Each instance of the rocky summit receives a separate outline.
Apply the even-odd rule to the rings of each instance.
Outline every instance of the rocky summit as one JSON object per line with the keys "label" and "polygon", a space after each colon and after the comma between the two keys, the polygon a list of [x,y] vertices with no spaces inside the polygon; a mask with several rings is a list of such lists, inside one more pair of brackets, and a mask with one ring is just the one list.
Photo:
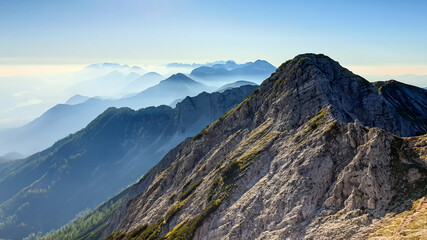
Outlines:
{"label": "rocky summit", "polygon": [[399,84],[382,83],[372,84],[339,65],[339,63],[324,55],[302,54],[282,64],[251,96],[192,138],[186,140],[168,153],[165,158],[138,182],[99,207],[89,215],[56,232],[44,237],[44,239],[269,239],[382,239],[389,237],[411,237],[418,239],[426,235],[427,153],[427,121],[426,90]]}

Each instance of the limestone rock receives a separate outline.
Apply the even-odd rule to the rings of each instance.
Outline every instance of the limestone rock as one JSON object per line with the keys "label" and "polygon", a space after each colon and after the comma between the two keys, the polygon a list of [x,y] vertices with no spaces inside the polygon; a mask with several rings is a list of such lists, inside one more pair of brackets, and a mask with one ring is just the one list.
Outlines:
{"label": "limestone rock", "polygon": [[[427,146],[426,135],[414,137],[397,137],[424,134],[427,122],[415,122],[414,119],[426,119],[427,110],[420,116],[413,116],[407,111],[402,115],[401,104],[392,103],[378,91],[376,87],[324,55],[302,54],[282,64],[274,74],[261,85],[258,91],[176,150],[168,159],[170,166],[158,172],[146,190],[133,199],[127,200],[117,212],[105,220],[101,228],[93,229],[105,237],[116,239],[138,233],[140,237],[150,234],[159,237],[189,239],[365,239],[374,230],[372,222],[383,217],[391,211],[403,211],[426,191],[427,175],[426,160]],[[417,109],[423,109],[424,97],[416,98]],[[143,179],[126,191],[136,191],[139,185],[148,183]],[[403,92],[400,99],[405,99],[407,92]]]}

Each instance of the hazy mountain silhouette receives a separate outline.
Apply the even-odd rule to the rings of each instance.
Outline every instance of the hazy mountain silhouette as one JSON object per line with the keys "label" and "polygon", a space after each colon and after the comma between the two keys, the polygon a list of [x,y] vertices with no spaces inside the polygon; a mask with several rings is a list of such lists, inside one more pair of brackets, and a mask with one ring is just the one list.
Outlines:
{"label": "hazy mountain silhouette", "polygon": [[81,129],[97,116],[110,107],[129,107],[135,109],[151,106],[167,105],[178,99],[182,99],[188,96],[194,96],[204,91],[213,91],[215,89],[193,80],[182,74],[175,74],[160,83],[141,92],[133,96],[114,100],[96,98],[92,98],[76,105],[59,104],[51,108],[38,118],[23,126],[18,128],[4,130],[0,132],[0,154],[4,154],[14,151],[27,156],[50,146],[56,141],[72,133]]}
{"label": "hazy mountain silhouette", "polygon": [[121,95],[127,95],[137,93],[142,91],[149,87],[151,87],[157,84],[162,80],[165,78],[161,75],[155,72],[149,72],[135,79],[122,89],[120,92]]}
{"label": "hazy mountain silhouette", "polygon": [[80,82],[74,85],[65,91],[68,93],[76,93],[92,97],[97,96],[113,96],[119,93],[119,90],[140,76],[139,74],[132,72],[128,74],[123,73],[118,70],[114,70],[105,75],[91,79]]}
{"label": "hazy mountain silhouette", "polygon": [[87,100],[91,98],[89,97],[78,94],[77,94],[73,96],[66,101],[65,104],[72,105],[73,105],[85,102]]}
{"label": "hazy mountain silhouette", "polygon": [[[195,134],[243,100],[255,90],[256,86],[244,86],[219,93],[202,93],[194,97],[187,97],[174,108],[166,106],[152,107],[145,108],[135,111],[128,108],[110,108],[95,119],[85,128],[55,143],[52,147],[18,162],[14,165],[0,165],[0,192],[0,235],[4,238],[21,239],[32,232],[46,232],[52,229],[57,228],[71,220],[77,213],[88,208],[92,208],[135,181],[158,162],[168,151],[186,138]],[[167,81],[183,81],[188,83],[191,81],[179,75]],[[4,174],[8,167],[10,172]]]}
{"label": "hazy mountain silhouette", "polygon": [[241,81],[238,81],[224,85],[218,88],[216,91],[221,92],[225,91],[226,90],[242,86],[246,85],[250,85],[257,86],[257,84],[249,81],[239,80]]}
{"label": "hazy mountain silhouette", "polygon": [[[250,239],[366,239],[382,225],[377,225],[384,216],[389,217],[403,211],[413,212],[420,211],[418,219],[411,215],[411,225],[406,233],[421,237],[424,232],[425,196],[427,179],[426,152],[427,107],[425,103],[427,90],[392,82],[373,84],[345,69],[337,62],[322,54],[302,54],[282,64],[256,91],[233,109],[205,128],[196,136],[183,142],[171,151],[138,182],[102,205],[98,209],[58,232],[43,239],[49,240],[68,237],[79,239]],[[396,224],[390,223],[387,230],[396,228]],[[411,209],[413,202],[419,206]],[[387,226],[387,221],[383,221],[382,226]]]}
{"label": "hazy mountain silhouette", "polygon": [[259,83],[272,74],[277,68],[266,61],[262,60],[258,60],[256,61],[238,65],[234,62],[230,61],[224,64],[218,64],[211,67],[205,66],[200,67],[195,69],[191,72],[190,76],[197,80],[204,82],[216,81],[215,83],[219,82],[223,83],[227,83],[243,79]]}

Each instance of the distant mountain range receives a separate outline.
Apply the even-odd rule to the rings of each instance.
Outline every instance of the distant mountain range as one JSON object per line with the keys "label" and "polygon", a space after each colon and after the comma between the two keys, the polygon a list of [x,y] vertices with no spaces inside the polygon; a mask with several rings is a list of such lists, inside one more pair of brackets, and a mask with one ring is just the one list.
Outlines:
{"label": "distant mountain range", "polygon": [[424,88],[427,88],[427,75],[407,74],[403,75],[375,75],[367,76],[369,80],[378,81],[382,81],[386,79],[394,80],[406,83],[412,85]]}
{"label": "distant mountain range", "polygon": [[[191,79],[183,74],[175,74],[156,85],[130,97],[113,100],[98,98],[93,98],[87,99],[87,96],[76,95],[66,102],[74,104],[59,104],[50,109],[41,116],[20,128],[8,129],[0,132],[0,154],[6,154],[10,152],[16,152],[27,156],[50,146],[56,141],[68,135],[85,127],[89,122],[104,111],[109,107],[129,107],[135,109],[149,106],[168,105],[178,99],[182,99],[188,96],[194,96],[204,91],[211,92],[217,88],[207,86]],[[240,86],[245,84],[234,84],[235,87]]]}
{"label": "distant mountain range", "polygon": [[250,62],[243,64],[237,64],[233,61],[229,61],[223,64],[217,64],[210,67],[206,66],[199,67],[194,69],[189,76],[199,81],[215,84],[223,84],[240,80],[245,80],[252,81],[256,83],[260,83],[271,75],[277,68],[266,61],[262,60],[258,60],[254,62]]}
{"label": "distant mountain range", "polygon": [[[166,153],[186,138],[194,135],[204,127],[218,118],[242,101],[255,90],[258,86],[243,86],[219,93],[202,93],[194,97],[187,97],[174,108],[165,106],[143,108],[137,111],[126,108],[110,108],[95,119],[85,128],[59,141],[49,148],[12,165],[0,165],[0,237],[8,239],[21,239],[31,233],[45,233],[62,225],[73,219],[76,214],[88,208],[92,208],[135,181],[158,162]],[[178,87],[180,92],[185,90],[180,86],[191,87],[195,83],[183,75],[175,75],[156,87],[148,94],[164,94],[161,86]]]}
{"label": "distant mountain range", "polygon": [[90,97],[81,95],[79,94],[77,94],[73,96],[66,101],[65,104],[72,105],[73,105],[85,102],[86,100],[90,99]]}
{"label": "distant mountain range", "polygon": [[10,152],[2,156],[0,156],[0,161],[10,161],[14,160],[21,159],[25,158],[25,156],[19,153],[15,152]]}
{"label": "distant mountain range", "polygon": [[224,85],[215,91],[222,92],[226,90],[242,86],[247,85],[259,86],[257,84],[249,81],[245,81],[242,80],[238,81]]}
{"label": "distant mountain range", "polygon": [[284,63],[247,98],[192,138],[184,141],[171,151],[138,182],[101,205],[97,209],[55,233],[45,236],[42,240],[69,239],[103,239],[114,240],[137,239],[315,239],[411,239],[422,239],[425,235],[425,225],[427,209],[427,90],[392,81],[371,83],[341,66],[338,62],[322,54],[302,54]]}
{"label": "distant mountain range", "polygon": [[131,67],[125,64],[123,65],[116,63],[99,63],[97,64],[92,64],[86,67],[85,68],[85,69],[96,70],[102,69],[113,70],[124,71],[124,73],[128,73],[134,72],[138,74],[143,74],[147,72],[141,68],[137,66],[133,66]]}
{"label": "distant mountain range", "polygon": [[113,106],[123,106],[130,107],[136,109],[140,108],[142,106],[148,106],[152,105],[154,106],[162,104],[168,104],[173,102],[174,100],[186,97],[187,96],[194,96],[204,91],[209,92],[213,91],[217,88],[213,87],[210,87],[194,80],[181,73],[177,73],[164,80],[160,81],[160,83],[141,92],[133,96],[116,100]]}
{"label": "distant mountain range", "polygon": [[136,79],[140,77],[140,75],[134,72],[131,72],[127,74],[123,73],[118,70],[113,70],[107,74],[102,76],[80,82],[72,86],[65,91],[68,93],[75,93],[92,97],[97,96],[112,96],[120,94],[120,89],[129,84]]}
{"label": "distant mountain range", "polygon": [[72,133],[81,129],[97,116],[110,107],[129,107],[134,109],[138,109],[150,106],[167,105],[178,99],[182,99],[188,96],[194,96],[204,91],[210,92],[216,89],[195,81],[182,74],[175,74],[156,85],[141,92],[133,96],[115,100],[96,98],[92,98],[80,103],[72,105],[66,104],[59,104],[50,109],[38,118],[20,128],[8,129],[0,132],[0,154],[5,154],[11,152],[17,152],[27,156],[50,146],[56,141]]}
{"label": "distant mountain range", "polygon": [[253,63],[252,62],[248,62],[243,64],[238,64],[234,61],[230,60],[224,63],[218,63],[211,66],[209,67],[216,68],[222,68],[228,70],[232,70],[238,68],[244,67],[249,65]]}
{"label": "distant mountain range", "polygon": [[182,63],[170,63],[166,65],[166,67],[171,68],[195,68],[203,66],[212,66],[216,64],[223,64],[226,62],[224,61],[216,61],[214,62],[210,62],[202,64],[194,63],[190,64]]}

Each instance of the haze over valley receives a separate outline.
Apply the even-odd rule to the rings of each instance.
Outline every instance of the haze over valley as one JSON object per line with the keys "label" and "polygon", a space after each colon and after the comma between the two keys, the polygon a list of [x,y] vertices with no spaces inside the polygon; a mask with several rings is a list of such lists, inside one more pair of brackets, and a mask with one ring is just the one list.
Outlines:
{"label": "haze over valley", "polygon": [[266,239],[270,240],[353,239],[382,240],[427,239],[427,44],[427,1],[280,1],[112,0],[36,1],[0,1],[0,134],[0,240],[203,240]]}

